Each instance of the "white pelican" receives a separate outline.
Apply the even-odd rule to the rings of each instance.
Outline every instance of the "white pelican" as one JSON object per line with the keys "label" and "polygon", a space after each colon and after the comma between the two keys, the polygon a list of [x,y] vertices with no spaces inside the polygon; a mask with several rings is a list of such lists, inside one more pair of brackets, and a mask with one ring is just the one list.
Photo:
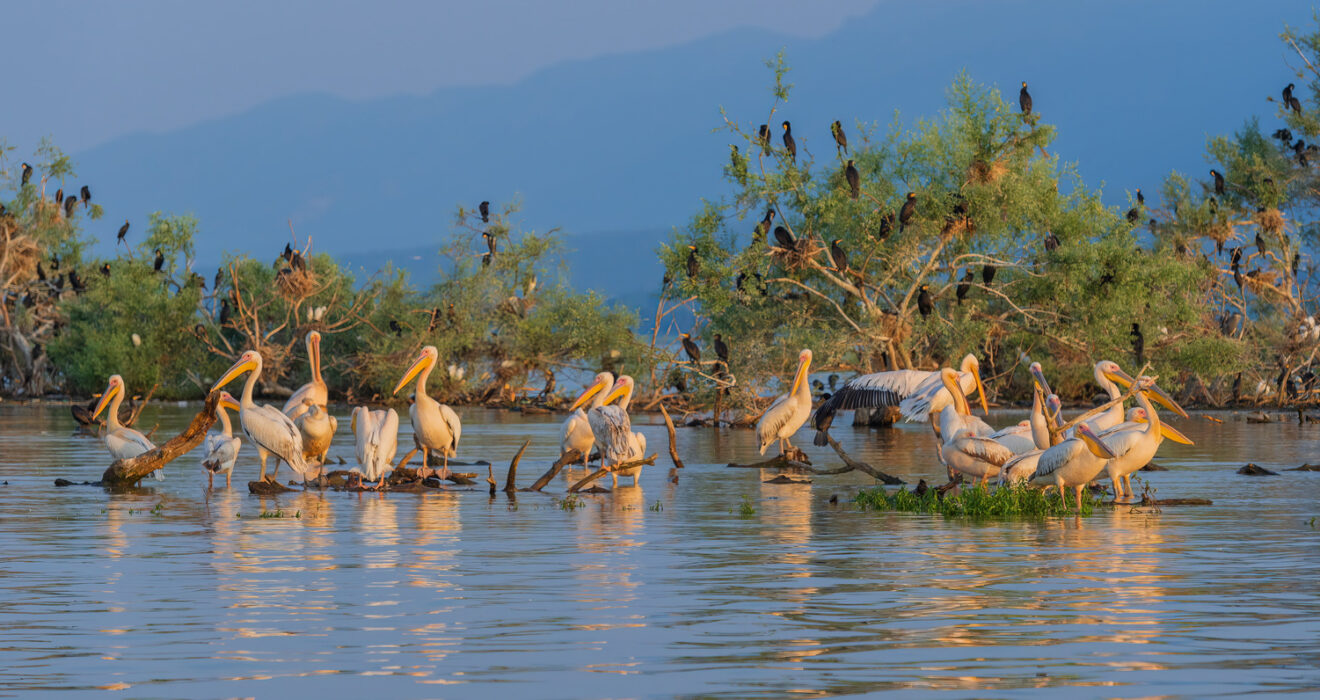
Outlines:
{"label": "white pelican", "polygon": [[572,406],[570,414],[563,424],[561,447],[561,456],[572,450],[578,450],[582,455],[583,468],[588,467],[588,458],[596,442],[586,412],[580,407],[585,398],[592,398],[588,410],[604,405],[606,397],[610,392],[615,380],[611,372],[600,372],[596,376],[592,384],[587,387],[583,394]]}
{"label": "white pelican", "polygon": [[277,474],[280,460],[287,462],[297,475],[305,480],[308,467],[303,457],[302,437],[297,427],[289,417],[270,405],[257,405],[253,399],[253,391],[262,370],[262,358],[259,352],[248,350],[243,353],[235,364],[216,382],[211,391],[218,390],[244,373],[249,373],[241,395],[239,413],[240,423],[244,432],[257,449],[261,467],[259,479],[266,480],[266,460],[271,456],[276,457],[275,470]]}
{"label": "white pelican", "polygon": [[[1043,437],[1033,432],[1033,436],[1036,440],[1037,449],[1019,454],[1003,465],[1001,472],[1001,482],[1016,483],[1027,481],[1034,475],[1039,463],[1040,458],[1058,436],[1047,429]],[[1055,422],[1061,410],[1061,402],[1056,395],[1050,394],[1044,402],[1044,413],[1051,424]]]}
{"label": "white pelican", "polygon": [[1104,469],[1107,460],[1112,459],[1115,455],[1086,422],[1077,425],[1073,436],[1046,450],[1039,456],[1036,470],[1030,479],[1035,483],[1056,486],[1065,504],[1064,486],[1074,488],[1076,506],[1080,512],[1082,489]]}
{"label": "white pelican", "polygon": [[223,472],[226,477],[226,487],[230,486],[232,474],[241,446],[241,440],[233,435],[232,428],[226,409],[239,411],[240,407],[234,397],[227,392],[222,392],[215,410],[216,415],[222,426],[221,431],[212,431],[205,437],[204,448],[205,454],[200,463],[208,476],[208,488],[212,488],[214,476]]}
{"label": "white pelican", "polygon": [[304,399],[304,410],[293,419],[303,438],[303,458],[309,463],[314,462],[323,467],[335,430],[334,418],[321,405],[310,403],[310,399]]}
{"label": "white pelican", "polygon": [[958,371],[945,367],[941,372],[941,379],[954,401],[943,409],[940,418],[940,433],[943,437],[943,443],[940,447],[940,455],[945,466],[949,469],[979,480],[983,486],[990,477],[998,475],[1001,467],[1015,456],[1012,450],[985,435],[982,421],[971,415],[970,406],[959,385]]}
{"label": "white pelican", "polygon": [[[588,421],[600,450],[603,466],[608,455],[614,467],[645,458],[646,439],[642,434],[631,430],[631,423],[627,413],[635,385],[633,378],[623,374],[615,382],[614,387],[601,406],[593,409],[587,413]],[[636,465],[620,470],[611,470],[612,485],[616,487],[619,475],[633,477],[633,486],[637,485],[643,465]]]}
{"label": "white pelican", "polygon": [[[938,436],[938,420],[943,408],[951,404],[952,400],[940,377],[940,371],[896,370],[857,376],[850,379],[816,410],[815,426],[817,430],[814,443],[821,446],[828,444],[826,434],[836,410],[898,406],[905,421],[930,421]],[[979,363],[973,354],[968,354],[961,360],[958,384],[966,396],[978,392],[983,412],[988,413],[988,404],[979,373]]]}
{"label": "white pelican", "polygon": [[807,380],[813,355],[811,350],[803,349],[799,356],[799,365],[788,393],[779,396],[763,414],[756,424],[756,431],[760,448],[760,454],[764,454],[769,445],[776,441],[780,443],[781,455],[785,454],[785,445],[792,446],[788,439],[805,423],[812,410],[812,403],[809,386]]}
{"label": "white pelican", "polygon": [[433,449],[442,455],[443,465],[438,475],[442,480],[450,475],[447,459],[456,455],[456,448],[461,436],[461,423],[456,413],[449,407],[434,400],[426,393],[425,385],[438,359],[438,350],[432,345],[423,348],[421,353],[397,384],[393,392],[397,394],[413,377],[417,378],[414,400],[409,412],[414,432],[414,442],[422,453],[423,467],[418,473],[423,479],[429,475],[429,452]]}
{"label": "white pelican", "polygon": [[[1094,375],[1096,383],[1105,391],[1111,401],[1121,397],[1123,388],[1130,387],[1134,380],[1115,363],[1107,360],[1102,360],[1094,365]],[[1122,403],[1116,403],[1108,409],[1095,417],[1085,421],[1098,435],[1124,422],[1125,412]],[[1187,417],[1187,413],[1165,392],[1153,383],[1146,391],[1152,399],[1183,417]]]}
{"label": "white pelican", "polygon": [[1126,496],[1130,498],[1134,495],[1130,482],[1130,475],[1150,462],[1164,437],[1185,444],[1193,444],[1190,440],[1170,426],[1163,423],[1145,395],[1145,390],[1154,383],[1149,377],[1140,377],[1140,390],[1134,396],[1141,407],[1131,412],[1136,427],[1127,427],[1123,424],[1099,436],[1116,456],[1105,464],[1104,470],[1112,482],[1116,500],[1124,496],[1124,484],[1126,484]]}
{"label": "white pelican", "polygon": [[[112,375],[106,388],[92,415],[93,421],[109,406],[105,431],[102,435],[103,442],[116,460],[134,458],[157,447],[139,431],[123,426],[119,421],[119,411],[124,395],[124,383],[120,375]],[[152,472],[152,476],[158,481],[165,480],[162,470],[158,469]]]}
{"label": "white pelican", "polygon": [[356,458],[364,471],[366,480],[377,480],[376,489],[382,488],[385,474],[388,470],[397,451],[398,414],[394,409],[371,411],[362,405],[354,409],[352,416],[352,427],[356,440]]}
{"label": "white pelican", "polygon": [[303,385],[292,394],[283,407],[282,412],[294,419],[306,411],[309,405],[318,405],[324,407],[328,405],[328,388],[321,374],[321,357],[320,352],[321,336],[318,331],[313,330],[308,333],[305,339],[311,373],[311,381]]}
{"label": "white pelican", "polygon": [[1033,401],[1029,419],[1018,424],[992,433],[989,437],[1008,447],[1017,455],[1048,448],[1052,443],[1050,432],[1051,420],[1046,415],[1044,408],[1045,398],[1050,392],[1039,363],[1032,363],[1029,368],[1032,379],[1032,387]]}

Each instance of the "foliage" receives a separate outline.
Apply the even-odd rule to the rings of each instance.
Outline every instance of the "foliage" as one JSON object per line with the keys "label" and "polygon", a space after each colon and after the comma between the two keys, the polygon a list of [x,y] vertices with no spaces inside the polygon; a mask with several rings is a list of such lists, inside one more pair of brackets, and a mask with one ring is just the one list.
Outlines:
{"label": "foliage", "polygon": [[978,484],[969,488],[960,489],[956,493],[941,495],[933,488],[919,495],[903,487],[891,493],[882,487],[860,491],[854,500],[862,509],[937,514],[947,517],[986,518],[1038,518],[1069,515],[1089,516],[1099,502],[1085,492],[1080,513],[1071,507],[1071,501],[1065,501],[1056,496],[1047,496],[1045,490],[1022,484],[1001,486],[989,492]]}

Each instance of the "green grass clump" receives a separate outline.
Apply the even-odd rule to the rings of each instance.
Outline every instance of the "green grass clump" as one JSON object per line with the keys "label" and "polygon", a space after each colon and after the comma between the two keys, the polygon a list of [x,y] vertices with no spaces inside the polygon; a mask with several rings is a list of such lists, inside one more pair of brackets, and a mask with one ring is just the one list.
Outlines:
{"label": "green grass clump", "polygon": [[[881,487],[861,491],[854,500],[861,508],[873,510],[939,514],[949,517],[980,518],[1038,518],[1078,514],[1071,502],[1071,493],[1066,504],[1058,498],[1053,489],[1048,497],[1043,490],[1024,485],[1001,486],[989,492],[978,484],[942,498],[932,488],[920,496],[904,487],[891,493]],[[1080,516],[1090,516],[1098,502],[1084,491]]]}

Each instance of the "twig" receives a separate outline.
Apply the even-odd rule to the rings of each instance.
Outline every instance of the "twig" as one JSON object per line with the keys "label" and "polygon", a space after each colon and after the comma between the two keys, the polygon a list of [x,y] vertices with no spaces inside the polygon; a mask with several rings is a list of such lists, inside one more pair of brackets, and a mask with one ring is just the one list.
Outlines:
{"label": "twig", "polygon": [[517,468],[520,460],[528,447],[530,443],[530,439],[524,441],[522,446],[513,458],[508,469],[504,491],[507,493],[517,492],[516,483]]}
{"label": "twig", "polygon": [[661,403],[660,407],[665,423],[667,429],[669,442],[669,452],[673,463],[676,468],[684,468],[684,465],[678,455],[676,447],[676,434],[675,427],[665,407]]}

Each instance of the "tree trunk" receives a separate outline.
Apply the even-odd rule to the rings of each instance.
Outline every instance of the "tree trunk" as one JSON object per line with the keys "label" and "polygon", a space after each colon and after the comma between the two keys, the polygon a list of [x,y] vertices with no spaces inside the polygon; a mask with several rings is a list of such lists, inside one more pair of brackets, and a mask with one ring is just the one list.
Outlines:
{"label": "tree trunk", "polygon": [[101,480],[103,486],[114,488],[131,487],[155,470],[163,467],[167,464],[200,444],[208,431],[216,421],[215,408],[219,398],[219,392],[210,392],[202,409],[183,432],[156,448],[136,457],[125,460],[117,460],[104,472]]}

